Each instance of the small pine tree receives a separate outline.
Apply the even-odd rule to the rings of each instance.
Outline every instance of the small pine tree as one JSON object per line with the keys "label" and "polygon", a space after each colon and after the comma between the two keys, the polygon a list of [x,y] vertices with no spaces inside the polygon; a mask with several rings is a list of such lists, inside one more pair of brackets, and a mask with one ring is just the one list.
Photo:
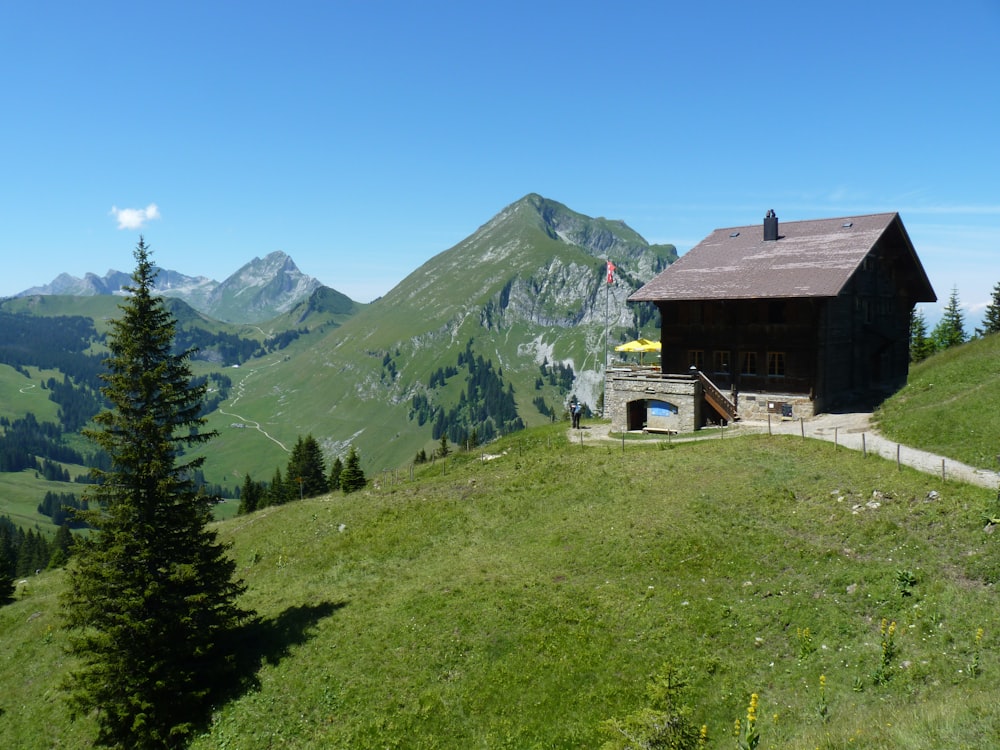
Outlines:
{"label": "small pine tree", "polygon": [[311,434],[305,438],[299,437],[292,451],[286,472],[286,477],[289,482],[294,482],[296,486],[295,497],[313,497],[323,494],[328,491],[329,484],[326,474],[325,464],[319,444]]}
{"label": "small pine tree", "polygon": [[623,719],[613,719],[602,722],[601,729],[610,739],[601,746],[602,750],[633,750],[639,748],[661,748],[665,750],[694,750],[705,745],[707,741],[707,727],[699,728],[692,718],[693,711],[684,699],[688,683],[687,677],[671,665],[665,664],[646,688],[651,706],[635,711]]}
{"label": "small pine tree", "polygon": [[449,446],[447,434],[442,434],[440,438],[439,445],[437,452],[437,456],[440,458],[444,458],[448,456],[451,452]]}
{"label": "small pine tree", "polygon": [[983,321],[984,327],[976,331],[981,335],[986,335],[1000,332],[1000,281],[994,287],[990,304],[986,308]]}
{"label": "small pine tree", "polygon": [[329,491],[336,491],[341,489],[341,478],[344,466],[340,457],[338,456],[333,460],[331,467],[328,482]]}
{"label": "small pine tree", "polygon": [[932,339],[938,351],[962,344],[968,339],[964,327],[964,315],[961,309],[957,287],[953,287],[948,303],[944,310],[942,319],[935,328],[932,334]]}
{"label": "small pine tree", "polygon": [[49,563],[49,568],[57,568],[65,566],[69,560],[73,543],[72,533],[68,522],[64,522],[59,528],[53,540],[52,548]]}
{"label": "small pine tree", "polygon": [[934,353],[934,342],[928,337],[926,322],[922,312],[915,308],[911,311],[910,324],[910,361],[915,363],[921,361]]}
{"label": "small pine tree", "polygon": [[241,487],[238,514],[242,515],[252,513],[261,507],[261,501],[264,494],[263,487],[258,483],[252,480],[251,476],[247,474]]}
{"label": "small pine tree", "polygon": [[352,445],[345,464],[340,476],[340,486],[343,492],[347,494],[363,489],[366,485],[366,479],[363,471],[360,466],[360,458],[354,446]]}
{"label": "small pine tree", "polygon": [[280,467],[276,469],[266,493],[266,505],[278,505],[285,504],[292,496],[294,490],[294,497],[298,497],[298,491],[297,486],[293,486],[292,482],[283,477]]}
{"label": "small pine tree", "polygon": [[134,253],[137,265],[118,319],[111,321],[103,393],[111,407],[94,417],[94,428],[84,431],[110,458],[110,469],[92,471],[97,482],[88,493],[96,502],[82,516],[96,531],[75,548],[63,602],[71,649],[81,665],[67,679],[74,714],[94,714],[98,725],[98,744],[139,749],[182,746],[208,719],[213,700],[234,676],[235,656],[226,651],[230,635],[244,614],[234,603],[244,587],[233,579],[236,567],[210,527],[212,499],[198,492],[192,479],[204,459],[184,459],[184,449],[206,443],[215,433],[202,431],[201,409],[206,386],[194,386],[188,362],[194,352],[173,353],[176,321],[154,289],[156,271],[142,237]]}

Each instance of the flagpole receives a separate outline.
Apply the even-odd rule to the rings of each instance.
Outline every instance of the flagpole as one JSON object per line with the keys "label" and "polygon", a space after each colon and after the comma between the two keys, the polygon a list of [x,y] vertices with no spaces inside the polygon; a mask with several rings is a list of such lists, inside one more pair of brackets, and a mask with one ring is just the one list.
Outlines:
{"label": "flagpole", "polygon": [[609,347],[608,340],[610,333],[610,287],[613,282],[613,275],[615,268],[609,257],[607,261],[606,296],[606,317],[605,344],[605,369],[604,373],[605,381],[603,399],[602,418],[607,414],[608,386],[609,354]]}

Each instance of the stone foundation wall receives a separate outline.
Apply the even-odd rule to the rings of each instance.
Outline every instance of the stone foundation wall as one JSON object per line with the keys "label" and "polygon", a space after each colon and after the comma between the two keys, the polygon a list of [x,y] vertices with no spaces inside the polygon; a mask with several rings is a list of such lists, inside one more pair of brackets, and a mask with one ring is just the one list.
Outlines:
{"label": "stone foundation wall", "polygon": [[766,420],[769,414],[773,417],[789,417],[794,419],[815,417],[815,402],[807,396],[799,394],[759,393],[742,392],[738,395],[737,408],[740,418],[744,420]]}

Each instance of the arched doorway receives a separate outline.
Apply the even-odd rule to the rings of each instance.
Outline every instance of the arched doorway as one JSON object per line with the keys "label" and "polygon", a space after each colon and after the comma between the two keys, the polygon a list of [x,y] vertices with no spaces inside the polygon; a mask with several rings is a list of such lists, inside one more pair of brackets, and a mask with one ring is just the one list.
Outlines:
{"label": "arched doorway", "polygon": [[645,398],[639,400],[629,401],[627,405],[627,420],[626,431],[640,431],[646,427],[647,409]]}

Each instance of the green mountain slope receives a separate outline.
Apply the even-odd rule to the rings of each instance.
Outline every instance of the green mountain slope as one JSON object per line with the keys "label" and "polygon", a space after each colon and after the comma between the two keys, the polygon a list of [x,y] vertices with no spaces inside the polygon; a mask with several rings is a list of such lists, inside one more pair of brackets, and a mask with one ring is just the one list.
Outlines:
{"label": "green mountain slope", "polygon": [[[255,479],[268,478],[298,434],[313,434],[331,455],[344,452],[348,443],[358,445],[366,472],[397,467],[411,460],[418,450],[432,451],[439,437],[436,430],[442,414],[460,414],[472,374],[459,361],[466,351],[488,364],[502,389],[511,391],[522,423],[540,424],[561,413],[572,391],[594,409],[600,396],[605,355],[610,345],[644,333],[656,336],[655,310],[625,304],[630,293],[677,257],[673,245],[650,245],[622,222],[589,218],[537,195],[529,195],[504,209],[469,238],[427,261],[386,294],[320,340],[289,349],[282,357],[259,362],[242,375],[242,398],[230,408],[224,404],[214,424],[226,437],[210,448],[208,469],[216,468],[215,479],[239,475],[239,459],[249,454],[260,460]],[[451,434],[502,433],[511,423],[495,414],[487,424],[470,422]],[[539,383],[543,367],[557,364],[569,375],[568,385],[550,373]],[[457,373],[432,386],[431,379],[437,369],[452,367]],[[617,265],[616,284],[606,284],[606,257]],[[251,430],[232,425],[253,424]]]}
{"label": "green mountain slope", "polygon": [[[120,297],[105,295],[82,296],[36,295],[0,301],[0,467],[0,515],[10,514],[13,518],[47,521],[33,512],[47,491],[79,496],[84,487],[76,482],[48,482],[31,467],[21,470],[25,445],[38,462],[54,458],[75,480],[86,475],[88,470],[74,458],[61,457],[60,447],[67,447],[86,457],[96,449],[78,431],[100,406],[99,392],[104,352],[103,337],[109,321],[119,315]],[[213,320],[179,299],[167,298],[167,305],[177,320],[177,347],[199,349],[192,367],[197,376],[211,378],[208,407],[228,398],[235,364],[265,356],[279,357],[289,344],[323,336],[364,307],[333,290],[321,287],[278,320],[260,325],[236,325]],[[16,423],[29,415],[62,433],[61,446],[49,439],[11,438],[19,431]]]}
{"label": "green mountain slope", "polygon": [[[600,734],[599,723],[649,705],[645,686],[664,661],[687,669],[692,682],[686,699],[696,726],[707,725],[712,747],[733,746],[733,719],[745,719],[750,693],[758,693],[761,747],[977,748],[994,746],[1000,730],[995,584],[1000,578],[995,537],[984,533],[980,513],[995,500],[988,491],[897,468],[893,463],[796,437],[759,435],[675,445],[578,445],[559,425],[518,433],[491,446],[491,454],[461,455],[378,489],[293,503],[220,524],[248,588],[245,600],[263,619],[242,636],[243,667],[257,685],[221,707],[192,750],[224,748],[598,748],[609,736]],[[50,571],[21,584],[16,602],[0,608],[0,635],[7,655],[0,663],[0,746],[23,748],[87,748],[94,733],[86,717],[71,723],[57,689],[68,664],[56,609],[64,575]],[[881,646],[890,623],[896,623],[888,652]]]}

